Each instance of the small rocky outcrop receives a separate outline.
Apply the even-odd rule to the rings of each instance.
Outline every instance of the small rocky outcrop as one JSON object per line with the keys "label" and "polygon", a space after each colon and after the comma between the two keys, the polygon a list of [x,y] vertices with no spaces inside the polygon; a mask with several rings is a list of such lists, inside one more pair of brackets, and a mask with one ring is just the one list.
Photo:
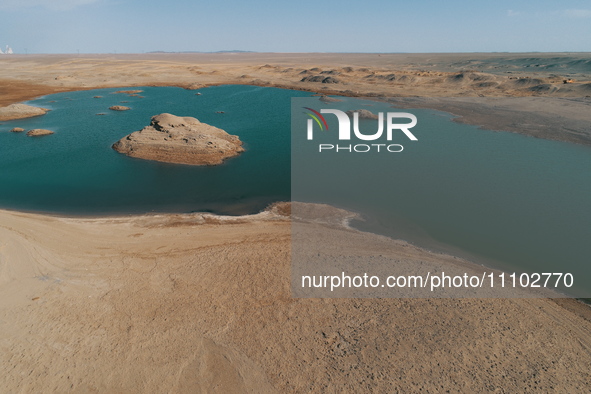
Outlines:
{"label": "small rocky outcrop", "polygon": [[302,82],[322,82],[322,80],[326,78],[326,77],[318,75],[314,76],[310,76],[304,77],[299,81]]}
{"label": "small rocky outcrop", "polygon": [[328,96],[321,96],[319,100],[326,103],[341,102],[342,100]]}
{"label": "small rocky outcrop", "polygon": [[340,82],[337,78],[331,77],[326,77],[322,75],[318,75],[314,76],[308,76],[301,79],[300,82],[311,82],[330,83],[340,83]]}
{"label": "small rocky outcrop", "polygon": [[29,130],[26,134],[27,136],[34,137],[44,136],[54,134],[54,132],[50,130],[44,129],[31,129],[33,130]]}
{"label": "small rocky outcrop", "polygon": [[129,107],[118,105],[113,106],[109,107],[110,110],[117,111],[126,111],[132,109]]}
{"label": "small rocky outcrop", "polygon": [[11,128],[10,132],[18,133],[26,131],[25,130],[24,128],[16,127],[12,129]]}
{"label": "small rocky outcrop", "polygon": [[339,75],[341,73],[335,70],[328,70],[326,71],[321,71],[320,74]]}
{"label": "small rocky outcrop", "polygon": [[360,110],[354,110],[346,111],[346,114],[351,118],[353,118],[355,112],[359,113],[359,119],[379,119],[378,115],[375,114],[368,110],[362,109]]}
{"label": "small rocky outcrop", "polygon": [[143,92],[143,90],[121,90],[113,92],[113,94],[125,94],[132,95]]}
{"label": "small rocky outcrop", "polygon": [[392,81],[396,80],[396,75],[394,74],[390,74],[384,75],[372,73],[372,74],[367,75],[363,78],[369,79],[380,80],[388,81]]}
{"label": "small rocky outcrop", "polygon": [[181,117],[165,113],[152,117],[150,125],[123,138],[111,147],[118,152],[132,157],[170,163],[197,165],[217,165],[222,163],[225,159],[239,155],[244,149],[238,136],[228,134],[223,130],[201,122],[193,117]]}
{"label": "small rocky outcrop", "polygon": [[323,78],[322,83],[328,84],[327,83],[333,84],[340,83],[340,82],[341,81],[336,78],[332,77],[328,77],[324,79]]}
{"label": "small rocky outcrop", "polygon": [[13,120],[39,116],[43,115],[49,111],[48,109],[26,105],[27,104],[12,104],[5,107],[0,107],[0,121]]}

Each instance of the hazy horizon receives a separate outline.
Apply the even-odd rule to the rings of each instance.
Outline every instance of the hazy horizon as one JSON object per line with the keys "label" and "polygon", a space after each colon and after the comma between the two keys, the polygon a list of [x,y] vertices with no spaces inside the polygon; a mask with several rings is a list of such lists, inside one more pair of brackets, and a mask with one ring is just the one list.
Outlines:
{"label": "hazy horizon", "polygon": [[0,7],[4,22],[0,26],[0,48],[10,45],[16,53],[96,54],[101,53],[194,52],[242,51],[292,53],[455,53],[589,52],[591,48],[591,4],[587,1],[568,1],[564,2],[523,0],[488,3],[453,0],[444,3],[428,0],[413,2],[371,0],[361,5],[350,0],[317,2],[305,0],[295,3],[281,3],[264,0],[257,0],[248,3],[231,0],[208,3],[180,0],[165,3],[149,0],[3,0]]}
{"label": "hazy horizon", "polygon": [[[591,50],[587,51],[488,51],[490,52],[480,51],[454,52],[452,51],[430,52],[373,52],[351,51],[342,51],[338,52],[328,51],[309,51],[305,52],[275,51],[261,51],[239,50],[223,50],[201,51],[190,50],[178,51],[155,50],[143,52],[59,52],[15,53],[10,55],[19,55],[128,55],[151,54],[222,54],[226,53],[231,54],[243,53],[280,54],[376,54],[380,55],[395,54],[407,54],[411,55],[416,54],[418,55],[423,54],[591,54]],[[3,51],[5,47],[1,47]]]}

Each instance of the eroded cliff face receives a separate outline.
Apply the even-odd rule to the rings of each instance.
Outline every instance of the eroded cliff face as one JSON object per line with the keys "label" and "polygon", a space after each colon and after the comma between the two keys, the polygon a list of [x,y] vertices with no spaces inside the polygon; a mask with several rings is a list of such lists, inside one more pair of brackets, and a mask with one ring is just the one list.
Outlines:
{"label": "eroded cliff face", "polygon": [[225,159],[236,156],[245,150],[238,136],[228,134],[223,130],[201,122],[193,117],[181,117],[165,113],[152,117],[150,125],[139,131],[134,132],[118,141],[112,146],[114,150],[132,157],[163,162],[193,165],[217,165],[222,163]]}

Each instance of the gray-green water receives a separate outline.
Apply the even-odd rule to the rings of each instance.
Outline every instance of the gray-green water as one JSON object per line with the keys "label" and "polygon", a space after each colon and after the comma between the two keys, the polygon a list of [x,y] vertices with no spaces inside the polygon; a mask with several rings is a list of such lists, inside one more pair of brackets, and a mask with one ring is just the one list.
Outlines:
{"label": "gray-green water", "polygon": [[[365,221],[353,221],[353,227],[411,241],[421,246],[447,252],[510,271],[527,272],[571,272],[575,279],[576,295],[589,298],[591,282],[591,148],[567,143],[538,139],[518,134],[481,130],[476,127],[452,122],[450,114],[429,110],[403,110],[415,114],[419,121],[413,132],[419,141],[411,141],[399,132],[393,143],[403,144],[405,150],[400,153],[354,153],[330,151],[318,154],[318,143],[346,145],[373,141],[338,141],[335,134],[338,127],[335,115],[326,115],[330,131],[316,131],[313,142],[306,140],[306,111],[302,108],[369,109],[374,112],[397,112],[388,105],[345,98],[339,103],[323,104],[313,98],[294,99],[292,126],[294,130],[292,157],[292,196],[294,200],[322,202],[362,213]],[[377,121],[361,121],[361,131],[375,133]]]}

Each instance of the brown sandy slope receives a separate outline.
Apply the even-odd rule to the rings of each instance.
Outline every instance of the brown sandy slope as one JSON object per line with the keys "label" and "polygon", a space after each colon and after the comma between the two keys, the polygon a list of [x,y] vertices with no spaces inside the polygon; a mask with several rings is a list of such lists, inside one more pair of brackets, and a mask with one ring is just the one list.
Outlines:
{"label": "brown sandy slope", "polygon": [[[145,86],[179,86],[191,89],[218,84],[246,84],[281,87],[348,96],[393,97],[545,97],[536,103],[534,112],[530,113],[528,104],[512,103],[511,110],[529,114],[534,117],[541,112],[554,119],[564,117],[565,123],[559,129],[540,120],[535,132],[530,128],[506,127],[502,130],[514,131],[546,138],[589,144],[591,131],[565,116],[562,108],[571,104],[567,99],[576,98],[585,124],[591,123],[591,53],[525,54],[276,54],[254,53],[204,54],[161,54],[128,55],[14,55],[0,58],[0,105],[7,105],[48,93],[104,87]],[[449,109],[469,123],[479,125],[481,118],[472,114],[491,112],[495,104],[482,100],[463,105],[442,101],[423,105],[444,110]],[[575,81],[565,84],[565,80]],[[512,114],[506,111],[503,116]]]}
{"label": "brown sandy slope", "polygon": [[[300,392],[391,392],[396,390],[433,392],[534,391],[583,392],[589,389],[591,356],[591,325],[588,308],[569,300],[562,301],[570,311],[547,299],[293,299],[289,287],[290,226],[287,220],[268,213],[228,220],[206,215],[177,215],[100,219],[69,219],[0,211],[0,391],[5,392]],[[384,251],[421,259],[435,258],[427,252],[399,242],[399,249]],[[320,229],[327,236],[341,237],[328,228]]]}

